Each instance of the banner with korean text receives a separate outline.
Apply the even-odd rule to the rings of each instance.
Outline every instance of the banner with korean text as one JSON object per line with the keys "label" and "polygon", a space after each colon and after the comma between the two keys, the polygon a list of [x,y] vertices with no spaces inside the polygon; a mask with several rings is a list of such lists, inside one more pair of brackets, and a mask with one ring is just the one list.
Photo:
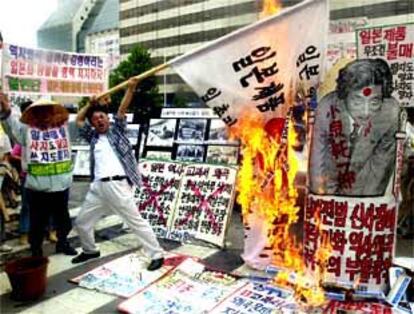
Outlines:
{"label": "banner with korean text", "polygon": [[27,155],[27,172],[34,176],[46,176],[57,175],[70,172],[72,168],[71,151],[70,146],[68,126],[64,125],[59,127],[51,128],[47,130],[42,130],[35,128],[28,128],[27,131]]}
{"label": "banner with korean text", "polygon": [[381,26],[359,29],[356,32],[357,36],[357,48],[358,58],[382,58],[389,64],[393,77],[393,86],[394,90],[393,95],[400,103],[403,106],[414,106],[414,24],[399,24],[401,25]]}
{"label": "banner with korean text", "polygon": [[2,79],[4,92],[10,92],[36,94],[63,95],[74,96],[87,96],[101,93],[107,89],[108,85],[108,74],[107,57],[104,55],[95,55],[58,51],[28,48],[10,44],[4,44],[2,62],[3,74]]}
{"label": "banner with korean text", "polygon": [[330,254],[327,262],[324,280],[325,284],[352,289],[364,293],[379,293],[387,287],[388,270],[392,263],[395,247],[397,202],[394,197],[356,198],[332,196],[308,195],[305,212],[304,225],[304,255],[306,263],[309,269],[314,269],[317,251],[323,246],[328,249]]}
{"label": "banner with korean text", "polygon": [[294,100],[295,93],[300,87],[308,97],[313,97],[321,72],[321,63],[324,55],[328,24],[327,0],[307,0],[293,7],[287,8],[280,13],[236,31],[185,55],[171,61],[171,65],[186,82],[217,115],[229,126],[236,125],[241,116],[250,115],[262,117],[266,120],[279,116],[285,116],[288,109]]}
{"label": "banner with korean text", "polygon": [[148,220],[157,236],[182,242],[186,242],[195,239],[207,241],[221,247],[225,245],[225,237],[233,205],[235,194],[235,185],[237,169],[233,167],[195,163],[169,162],[153,160],[140,160],[139,169],[142,179],[142,185],[136,191],[136,201],[138,209],[142,217]]}
{"label": "banner with korean text", "polygon": [[224,246],[227,226],[233,206],[233,202],[235,193],[235,186],[237,171],[235,167],[231,167],[200,164],[188,164],[184,170],[181,186],[178,196],[176,207],[171,225],[170,239],[184,241],[192,237],[206,241],[217,245],[221,247]]}
{"label": "banner with korean text", "polygon": [[171,221],[180,187],[181,177],[184,171],[184,164],[180,163],[166,162],[145,160],[141,160],[139,164],[139,170],[142,180],[142,185],[136,191],[136,201],[140,214],[144,219],[148,220],[157,236],[163,238],[168,238],[169,226],[171,225]]}

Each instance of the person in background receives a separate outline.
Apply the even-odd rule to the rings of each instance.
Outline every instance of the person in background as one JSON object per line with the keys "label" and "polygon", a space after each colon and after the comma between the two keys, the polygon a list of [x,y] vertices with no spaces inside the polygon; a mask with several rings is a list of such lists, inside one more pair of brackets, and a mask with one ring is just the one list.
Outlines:
{"label": "person in background", "polygon": [[96,103],[94,99],[86,106],[79,111],[77,118],[77,124],[80,129],[80,133],[90,144],[90,170],[92,182],[83,204],[75,222],[75,226],[79,235],[83,252],[73,259],[71,263],[80,263],[101,256],[95,244],[94,233],[94,227],[98,220],[108,213],[118,214],[137,236],[145,252],[152,259],[147,269],[151,271],[160,268],[163,264],[163,250],[159,244],[155,235],[148,222],[141,217],[138,211],[133,197],[134,193],[134,185],[140,185],[140,178],[137,172],[137,163],[133,153],[132,147],[126,135],[126,111],[131,102],[138,80],[129,79],[128,88],[116,115],[114,125],[110,124],[107,112],[107,108]]}
{"label": "person in background", "polygon": [[[6,207],[6,205],[3,197],[3,193],[0,193],[0,252],[4,253],[12,251],[12,247],[4,243],[6,230],[5,226],[5,222],[10,221],[10,209]],[[10,140],[6,134],[1,129],[0,136],[0,165],[4,159],[6,154],[10,152],[11,148]],[[0,166],[0,188],[2,188],[5,177],[8,173],[9,169],[5,166]]]}
{"label": "person in background", "polygon": [[6,95],[0,92],[0,102],[2,113],[2,122],[5,129],[22,147],[22,169],[27,172],[25,186],[29,203],[30,219],[29,239],[32,256],[43,256],[42,244],[47,225],[52,215],[56,226],[58,241],[55,248],[57,253],[62,253],[68,255],[77,255],[76,250],[70,246],[67,237],[72,227],[68,209],[68,203],[69,189],[72,183],[72,168],[69,134],[67,127],[68,111],[60,104],[46,100],[40,100],[32,104],[22,113],[21,117],[12,112],[10,104]]}
{"label": "person in background", "polygon": [[[11,158],[14,162],[18,166],[20,179],[21,201],[21,208],[19,218],[19,224],[20,244],[24,245],[28,244],[29,222],[30,221],[29,214],[29,205],[27,197],[27,192],[25,187],[26,173],[23,169],[21,162],[22,162],[21,155],[22,157],[22,147],[20,144],[16,143],[13,147],[11,154]],[[49,225],[47,235],[49,241],[53,242],[57,242],[57,238],[56,231],[53,225],[53,217],[50,217]],[[20,104],[20,111],[23,112],[33,103],[30,99]]]}

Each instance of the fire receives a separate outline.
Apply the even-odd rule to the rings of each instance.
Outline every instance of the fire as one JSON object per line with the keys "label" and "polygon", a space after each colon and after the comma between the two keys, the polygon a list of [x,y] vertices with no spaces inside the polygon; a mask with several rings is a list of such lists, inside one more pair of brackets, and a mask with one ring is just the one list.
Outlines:
{"label": "fire", "polygon": [[[321,306],[325,301],[325,295],[321,285],[326,265],[331,249],[327,239],[322,237],[321,248],[315,258],[315,270],[309,273],[302,252],[302,245],[291,232],[292,227],[298,220],[299,211],[298,200],[298,193],[294,183],[300,167],[300,163],[293,148],[297,138],[291,117],[294,104],[300,104],[305,99],[303,86],[297,86],[295,94],[292,82],[287,100],[292,106],[287,113],[278,113],[287,117],[283,118],[274,118],[268,121],[249,112],[240,115],[238,124],[230,130],[232,137],[239,138],[242,144],[242,154],[243,158],[238,176],[238,201],[242,208],[243,223],[248,227],[250,219],[259,219],[264,221],[267,237],[266,250],[271,250],[271,264],[276,266],[279,270],[273,279],[274,284],[290,287],[294,291],[296,299],[306,306]],[[260,18],[279,13],[282,4],[276,0],[264,0]],[[318,215],[315,219],[319,234],[323,233]]]}
{"label": "fire", "polygon": [[[231,130],[232,136],[240,139],[242,143],[242,152],[243,160],[239,171],[237,188],[239,193],[238,200],[242,208],[243,222],[248,225],[249,215],[253,214],[264,219],[267,231],[267,247],[271,247],[272,259],[272,264],[282,269],[274,279],[275,283],[289,286],[293,288],[298,299],[308,305],[319,306],[325,302],[324,293],[320,285],[323,274],[324,268],[319,268],[312,274],[306,273],[306,267],[302,252],[302,246],[291,233],[291,227],[298,221],[299,207],[297,203],[298,193],[294,184],[300,164],[292,145],[296,140],[297,135],[294,130],[289,111],[285,119],[279,118],[272,119],[273,124],[251,114],[246,114],[240,119],[237,127]],[[322,246],[326,247],[316,258],[316,265],[324,265],[329,257],[330,248],[325,240]],[[320,229],[320,223],[316,224]]]}
{"label": "fire", "polygon": [[264,0],[263,2],[263,6],[260,16],[261,19],[271,15],[277,14],[281,9],[282,7],[279,1],[277,0]]}

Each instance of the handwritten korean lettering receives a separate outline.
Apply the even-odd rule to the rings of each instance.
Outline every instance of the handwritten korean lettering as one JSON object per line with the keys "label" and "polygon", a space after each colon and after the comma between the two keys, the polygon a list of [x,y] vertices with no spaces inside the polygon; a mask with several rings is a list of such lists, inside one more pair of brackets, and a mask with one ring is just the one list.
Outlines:
{"label": "handwritten korean lettering", "polygon": [[201,95],[202,102],[203,100],[206,104],[207,103],[217,97],[221,94],[221,91],[213,87],[211,88],[209,88],[206,93],[202,96]]}
{"label": "handwritten korean lettering", "polygon": [[235,72],[237,72],[244,68],[245,68],[255,63],[258,63],[276,56],[276,52],[274,51],[270,51],[272,47],[259,47],[251,52],[251,54],[233,63],[233,68]]}

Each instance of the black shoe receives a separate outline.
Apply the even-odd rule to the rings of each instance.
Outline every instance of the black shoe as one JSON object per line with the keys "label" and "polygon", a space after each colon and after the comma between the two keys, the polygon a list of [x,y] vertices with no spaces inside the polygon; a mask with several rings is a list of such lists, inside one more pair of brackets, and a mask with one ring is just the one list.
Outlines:
{"label": "black shoe", "polygon": [[163,264],[164,262],[164,258],[158,258],[160,259],[155,259],[151,261],[151,262],[147,268],[147,270],[152,271],[159,269]]}
{"label": "black shoe", "polygon": [[32,257],[43,257],[43,250],[41,249],[33,249],[31,250],[32,254]]}
{"label": "black shoe", "polygon": [[81,263],[87,261],[87,260],[100,257],[100,252],[92,253],[85,253],[83,252],[77,256],[74,258],[73,258],[71,262],[74,264]]}
{"label": "black shoe", "polygon": [[71,247],[69,243],[65,242],[67,243],[60,244],[62,243],[57,243],[56,246],[56,253],[64,253],[62,254],[73,256],[78,254],[76,250],[72,247]]}

